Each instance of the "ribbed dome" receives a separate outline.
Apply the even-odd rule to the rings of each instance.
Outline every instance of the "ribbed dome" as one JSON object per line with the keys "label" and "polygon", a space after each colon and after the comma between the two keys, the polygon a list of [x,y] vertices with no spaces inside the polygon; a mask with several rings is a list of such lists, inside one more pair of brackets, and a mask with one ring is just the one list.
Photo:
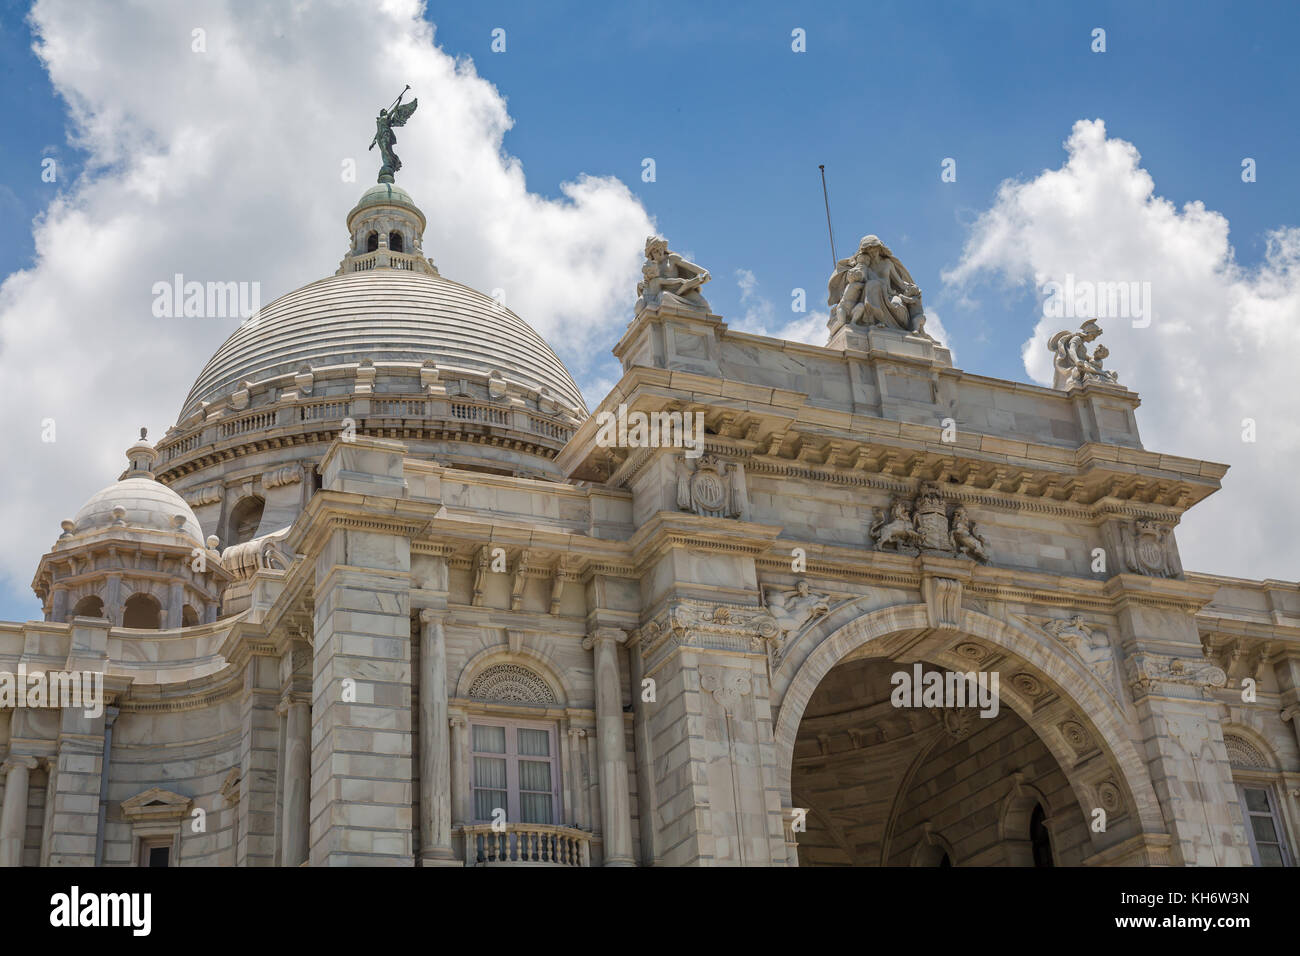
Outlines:
{"label": "ribbed dome", "polygon": [[304,366],[323,367],[371,359],[374,363],[435,361],[446,379],[458,369],[483,375],[497,369],[506,380],[532,389],[549,388],[555,398],[585,415],[587,411],[579,389],[561,361],[541,337],[520,318],[481,293],[440,276],[398,269],[372,269],[326,278],[285,295],[263,308],[255,319],[238,328],[204,367],[186,400],[180,419],[185,420],[203,401],[212,402],[232,393],[243,383],[296,372]]}
{"label": "ribbed dome", "polygon": [[[113,512],[118,507],[124,509],[123,522],[125,529],[163,531],[182,534],[192,539],[195,546],[202,546],[204,539],[203,532],[189,504],[174,491],[151,478],[134,477],[122,479],[94,494],[78,512],[73,520],[76,535],[113,526],[117,519]],[[179,529],[173,520],[178,515],[184,517]]]}

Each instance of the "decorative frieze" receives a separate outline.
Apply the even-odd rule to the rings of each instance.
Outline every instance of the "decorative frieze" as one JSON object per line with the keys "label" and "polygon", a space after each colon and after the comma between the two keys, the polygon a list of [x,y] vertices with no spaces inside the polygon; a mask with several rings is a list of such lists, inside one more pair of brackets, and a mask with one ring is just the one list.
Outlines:
{"label": "decorative frieze", "polygon": [[781,633],[779,623],[767,608],[735,605],[710,605],[693,602],[680,602],[669,605],[640,629],[642,656],[647,660],[668,646],[686,646],[731,651],[737,653],[754,653],[762,649],[765,642],[775,640]]}
{"label": "decorative frieze", "polygon": [[1138,652],[1126,661],[1129,685],[1135,699],[1176,688],[1188,688],[1208,698],[1210,690],[1226,687],[1228,674],[1220,667],[1208,660],[1157,655]]}

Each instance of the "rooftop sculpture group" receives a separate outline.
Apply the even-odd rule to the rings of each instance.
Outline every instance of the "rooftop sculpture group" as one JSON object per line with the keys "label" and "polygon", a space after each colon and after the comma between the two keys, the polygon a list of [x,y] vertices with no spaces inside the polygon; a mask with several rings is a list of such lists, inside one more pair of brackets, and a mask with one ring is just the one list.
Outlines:
{"label": "rooftop sculpture group", "polygon": [[831,308],[830,327],[833,331],[843,325],[878,326],[924,335],[925,318],[919,290],[908,271],[877,236],[869,235],[861,238],[856,254],[838,261],[828,286],[828,304]]}
{"label": "rooftop sculpture group", "polygon": [[1094,318],[1083,322],[1079,331],[1061,330],[1050,338],[1047,346],[1054,356],[1054,388],[1068,390],[1090,383],[1118,385],[1117,372],[1103,369],[1103,361],[1110,354],[1106,346],[1098,344],[1090,356],[1087,346],[1101,335],[1103,331]]}

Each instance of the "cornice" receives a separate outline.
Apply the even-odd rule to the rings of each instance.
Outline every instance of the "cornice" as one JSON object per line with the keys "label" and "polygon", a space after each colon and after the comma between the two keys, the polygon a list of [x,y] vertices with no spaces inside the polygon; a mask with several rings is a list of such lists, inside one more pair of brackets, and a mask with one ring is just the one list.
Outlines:
{"label": "cornice", "polygon": [[769,551],[781,533],[781,527],[740,521],[736,519],[705,517],[690,512],[658,511],[638,528],[627,543],[639,572],[662,552],[670,548],[685,548],[711,553],[756,556]]}

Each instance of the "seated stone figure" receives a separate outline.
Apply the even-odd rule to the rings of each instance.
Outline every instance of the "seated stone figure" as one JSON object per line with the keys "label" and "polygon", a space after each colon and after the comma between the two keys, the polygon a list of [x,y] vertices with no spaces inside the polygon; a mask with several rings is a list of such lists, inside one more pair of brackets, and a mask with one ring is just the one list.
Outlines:
{"label": "seated stone figure", "polygon": [[665,239],[653,236],[647,238],[645,246],[646,261],[643,266],[643,280],[638,285],[637,309],[656,306],[666,301],[697,311],[710,312],[710,306],[698,289],[712,278],[708,271],[670,250]]}
{"label": "seated stone figure", "polygon": [[1090,383],[1118,384],[1117,372],[1102,369],[1102,361],[1110,354],[1104,346],[1098,345],[1095,354],[1089,355],[1087,346],[1101,335],[1103,331],[1094,318],[1084,321],[1078,331],[1062,330],[1051,337],[1046,345],[1053,354],[1054,374],[1053,388],[1068,390]]}

